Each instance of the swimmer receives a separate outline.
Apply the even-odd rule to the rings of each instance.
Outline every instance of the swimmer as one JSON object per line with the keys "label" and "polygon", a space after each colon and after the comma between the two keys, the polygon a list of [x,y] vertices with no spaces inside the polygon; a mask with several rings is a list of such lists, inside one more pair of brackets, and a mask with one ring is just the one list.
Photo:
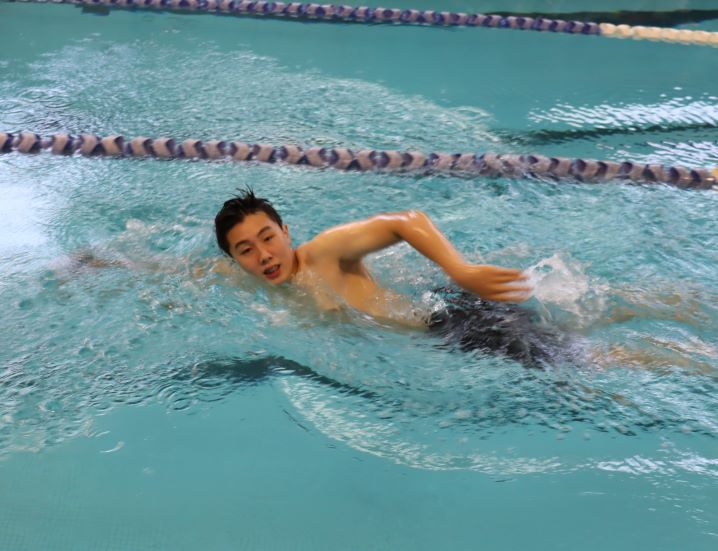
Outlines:
{"label": "swimmer", "polygon": [[310,292],[316,299],[320,307],[326,308],[333,302],[327,294],[329,290],[353,308],[378,317],[389,317],[383,299],[393,293],[379,286],[363,262],[364,256],[404,241],[443,269],[458,286],[486,300],[506,302],[521,302],[529,298],[531,287],[526,284],[527,277],[519,270],[489,265],[468,264],[424,212],[414,211],[380,214],[367,219],[330,228],[307,242],[294,248],[287,226],[270,203],[248,190],[226,202],[214,220],[218,245],[248,273],[274,286],[290,283],[296,284]]}
{"label": "swimmer", "polygon": [[[303,244],[294,247],[288,228],[269,201],[255,196],[250,189],[225,202],[214,221],[218,246],[246,272],[272,286],[295,285],[311,296],[320,309],[338,309],[344,304],[373,317],[426,328],[461,349],[497,352],[532,367],[555,359],[563,340],[559,333],[538,325],[531,310],[508,304],[528,300],[532,289],[525,274],[516,269],[467,262],[424,212],[414,210],[383,214],[330,228]],[[446,307],[424,319],[409,316],[397,319],[396,313],[408,311],[397,306],[409,299],[379,285],[364,263],[365,256],[403,241],[440,267],[458,288],[434,290]]]}
{"label": "swimmer", "polygon": [[[218,246],[246,272],[273,287],[296,286],[310,296],[318,308],[325,310],[340,309],[346,305],[380,320],[386,320],[426,330],[444,340],[441,346],[502,355],[529,367],[565,364],[604,367],[618,365],[648,369],[661,369],[667,366],[697,367],[700,372],[712,372],[711,365],[695,360],[680,350],[669,352],[665,343],[634,349],[619,344],[608,350],[591,347],[579,334],[542,323],[535,312],[518,304],[530,298],[532,289],[522,271],[505,267],[467,262],[424,212],[414,210],[383,214],[330,228],[303,244],[294,247],[288,228],[268,200],[257,197],[249,189],[225,202],[214,220]],[[457,287],[433,289],[433,294],[444,307],[430,314],[417,315],[408,298],[379,285],[364,263],[365,256],[404,241],[440,267]],[[625,310],[633,316],[650,316],[653,310],[640,302],[635,310]],[[683,322],[685,317],[676,310],[670,318]],[[212,271],[228,273],[219,263]]]}
{"label": "swimmer", "polygon": [[[104,248],[100,250],[84,248],[54,262],[52,271],[60,284],[93,269],[126,269],[154,274],[188,274],[199,281],[209,272],[232,277],[231,263],[237,263],[255,279],[286,290],[301,303],[308,297],[311,306],[326,310],[339,310],[347,306],[368,314],[380,321],[387,321],[422,330],[442,339],[441,347],[503,355],[530,367],[564,364],[579,366],[612,367],[617,366],[656,370],[669,370],[677,366],[714,374],[718,350],[695,337],[688,343],[663,339],[641,338],[641,342],[610,345],[590,342],[582,333],[591,327],[623,322],[635,318],[670,320],[700,328],[706,323],[702,304],[716,302],[702,297],[700,290],[680,292],[671,284],[667,289],[619,288],[612,290],[617,301],[601,317],[585,327],[574,324],[567,330],[538,319],[536,311],[511,302],[523,302],[531,296],[526,277],[520,270],[467,263],[425,214],[415,211],[385,214],[328,229],[306,243],[294,248],[287,227],[270,203],[247,191],[225,203],[215,220],[216,237],[220,247],[233,261],[212,259],[210,264],[196,264],[191,257],[179,259],[175,255],[136,254]],[[433,289],[433,308],[415,304],[408,297],[379,285],[363,262],[367,254],[405,241],[440,266],[456,286]],[[696,356],[708,358],[708,362],[698,360]]]}

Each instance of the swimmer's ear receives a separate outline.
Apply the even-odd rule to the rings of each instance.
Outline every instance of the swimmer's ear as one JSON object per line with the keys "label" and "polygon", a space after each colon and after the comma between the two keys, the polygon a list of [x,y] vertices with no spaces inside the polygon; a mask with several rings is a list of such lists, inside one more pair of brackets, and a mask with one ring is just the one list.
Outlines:
{"label": "swimmer's ear", "polygon": [[284,224],[282,228],[282,230],[283,234],[287,237],[289,237],[289,232],[287,224]]}

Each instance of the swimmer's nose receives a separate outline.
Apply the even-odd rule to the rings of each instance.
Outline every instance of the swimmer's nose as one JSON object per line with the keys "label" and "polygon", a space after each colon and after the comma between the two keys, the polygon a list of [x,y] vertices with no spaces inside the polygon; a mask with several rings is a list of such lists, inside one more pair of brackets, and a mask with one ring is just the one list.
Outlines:
{"label": "swimmer's nose", "polygon": [[261,265],[265,265],[269,263],[272,259],[272,257],[271,253],[265,250],[260,250],[260,261]]}

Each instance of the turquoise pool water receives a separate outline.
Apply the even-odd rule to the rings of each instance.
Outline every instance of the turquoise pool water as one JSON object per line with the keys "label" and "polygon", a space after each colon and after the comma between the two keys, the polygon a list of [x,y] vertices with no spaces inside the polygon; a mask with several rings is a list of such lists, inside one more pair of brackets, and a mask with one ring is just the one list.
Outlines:
{"label": "turquoise pool water", "polygon": [[[659,187],[348,173],[275,165],[12,155],[0,156],[0,529],[1,549],[632,549],[714,549],[718,541],[718,327],[716,194]],[[345,25],[117,11],[100,18],[69,6],[0,4],[0,130],[160,136],[419,150],[527,152],[701,166],[718,166],[716,50],[667,44],[496,30]],[[271,293],[241,277],[205,274],[219,257],[212,232],[213,215],[235,188],[248,184],[274,201],[298,242],[330,225],[388,210],[423,209],[470,259],[531,269],[538,288],[529,306],[547,320],[576,332],[603,357],[616,348],[633,352],[608,361],[536,372],[497,358],[448,352],[424,334],[393,329],[354,313],[320,315],[301,308],[289,293]],[[369,263],[379,279],[426,307],[426,291],[447,282],[441,272],[404,246],[374,256]],[[107,268],[73,267],[67,256],[87,251],[119,265]],[[576,2],[522,2],[516,9],[573,11]],[[670,9],[676,3],[634,2],[611,2],[610,9]],[[445,2],[444,9],[498,11],[500,3]],[[391,7],[437,7],[433,3],[400,1]],[[609,9],[604,3],[582,2],[579,9]],[[709,9],[709,2],[682,2],[684,8]],[[718,31],[718,21],[689,26]]]}

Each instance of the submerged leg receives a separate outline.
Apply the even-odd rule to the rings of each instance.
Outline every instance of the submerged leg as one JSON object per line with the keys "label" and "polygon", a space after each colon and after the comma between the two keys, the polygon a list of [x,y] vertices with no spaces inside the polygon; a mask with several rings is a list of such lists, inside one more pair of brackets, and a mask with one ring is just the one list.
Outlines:
{"label": "submerged leg", "polygon": [[706,299],[701,300],[700,293],[696,290],[674,288],[656,291],[650,291],[643,288],[626,288],[615,290],[613,294],[619,302],[611,307],[608,316],[602,320],[601,325],[624,322],[636,319],[649,319],[671,321],[697,326],[702,326],[710,322],[710,317],[705,313],[703,305],[706,303]]}
{"label": "submerged leg", "polygon": [[649,337],[643,340],[647,346],[643,346],[619,344],[594,349],[589,356],[590,362],[601,368],[616,367],[627,367],[639,369],[644,369],[661,373],[666,373],[675,367],[685,368],[700,374],[718,374],[718,355],[712,355],[717,361],[713,364],[704,361],[698,360],[690,355],[697,351],[676,341],[660,340]]}

